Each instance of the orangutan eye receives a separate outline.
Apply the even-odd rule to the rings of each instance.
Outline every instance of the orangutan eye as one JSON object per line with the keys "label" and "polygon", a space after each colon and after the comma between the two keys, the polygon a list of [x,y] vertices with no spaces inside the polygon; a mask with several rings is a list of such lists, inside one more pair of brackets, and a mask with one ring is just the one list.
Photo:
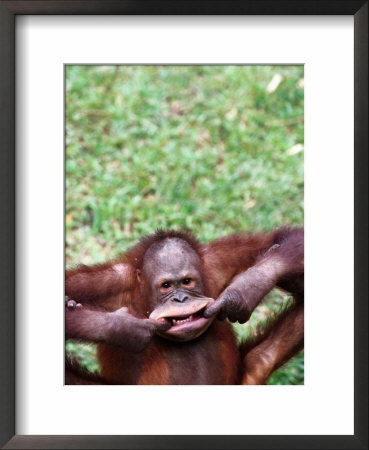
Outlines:
{"label": "orangutan eye", "polygon": [[182,284],[186,285],[190,284],[192,280],[190,278],[186,278],[182,280]]}
{"label": "orangutan eye", "polygon": [[164,282],[163,282],[161,286],[162,287],[165,289],[169,288],[170,286],[170,282],[166,282],[168,281]]}

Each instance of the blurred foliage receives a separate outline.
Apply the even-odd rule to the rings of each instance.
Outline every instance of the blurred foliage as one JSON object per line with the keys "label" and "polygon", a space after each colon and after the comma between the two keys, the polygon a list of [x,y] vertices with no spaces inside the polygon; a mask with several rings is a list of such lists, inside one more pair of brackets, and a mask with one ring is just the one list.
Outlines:
{"label": "blurred foliage", "polygon": [[[143,236],[160,228],[190,228],[202,242],[242,230],[252,231],[269,230],[282,225],[301,225],[303,221],[303,173],[304,111],[303,66],[66,66],[66,266],[101,262],[123,252]],[[303,384],[303,352],[273,375],[271,384]],[[285,302],[279,293],[274,293],[256,310],[248,325],[237,325],[236,332],[244,338],[251,326],[273,310],[274,302]],[[79,355],[89,370],[96,370],[96,363],[86,346],[69,342],[67,350]]]}

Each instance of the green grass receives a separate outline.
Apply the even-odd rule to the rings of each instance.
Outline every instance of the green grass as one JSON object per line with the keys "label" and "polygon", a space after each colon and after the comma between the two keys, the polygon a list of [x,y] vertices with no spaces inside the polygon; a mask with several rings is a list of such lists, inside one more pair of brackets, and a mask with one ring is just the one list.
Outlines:
{"label": "green grass", "polygon": [[[202,242],[241,230],[253,231],[268,230],[283,225],[299,225],[303,223],[303,151],[290,151],[295,145],[304,143],[304,115],[303,66],[66,66],[66,255],[67,267],[81,262],[87,264],[103,261],[123,252],[140,238],[158,228],[190,228]],[[303,353],[279,377],[272,375],[279,384],[303,383]],[[283,79],[274,93],[268,93],[267,86],[277,73]]]}

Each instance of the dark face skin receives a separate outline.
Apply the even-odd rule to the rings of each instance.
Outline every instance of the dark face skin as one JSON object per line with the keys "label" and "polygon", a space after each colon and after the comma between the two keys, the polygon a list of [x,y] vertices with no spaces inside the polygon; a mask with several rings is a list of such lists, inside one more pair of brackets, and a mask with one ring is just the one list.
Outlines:
{"label": "dark face skin", "polygon": [[205,332],[215,318],[206,319],[203,315],[203,311],[208,304],[215,300],[203,296],[204,288],[201,272],[200,260],[197,254],[187,242],[178,238],[168,238],[163,241],[153,245],[147,252],[144,259],[143,276],[147,283],[153,310],[150,315],[151,320],[164,318],[170,321],[172,325],[167,331],[159,332],[160,336],[177,341],[188,341],[196,338]]}

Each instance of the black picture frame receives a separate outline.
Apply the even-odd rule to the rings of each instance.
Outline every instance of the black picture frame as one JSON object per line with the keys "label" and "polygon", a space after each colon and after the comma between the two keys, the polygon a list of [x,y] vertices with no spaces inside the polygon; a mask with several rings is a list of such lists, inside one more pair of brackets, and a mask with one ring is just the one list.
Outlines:
{"label": "black picture frame", "polygon": [[[7,449],[43,448],[88,449],[102,448],[117,449],[139,448],[146,449],[217,449],[221,448],[238,449],[244,448],[253,449],[368,449],[368,258],[368,1],[362,0],[243,0],[185,0],[79,0],[58,0],[26,1],[0,1],[0,246],[1,250],[0,265],[0,380],[0,445]],[[355,118],[354,143],[355,184],[354,215],[355,284],[354,295],[355,340],[354,389],[354,435],[298,436],[241,436],[81,436],[15,435],[15,295],[16,289],[15,266],[15,47],[15,16],[21,14],[128,14],[166,15],[170,14],[243,15],[354,15],[355,68],[354,111]]]}

